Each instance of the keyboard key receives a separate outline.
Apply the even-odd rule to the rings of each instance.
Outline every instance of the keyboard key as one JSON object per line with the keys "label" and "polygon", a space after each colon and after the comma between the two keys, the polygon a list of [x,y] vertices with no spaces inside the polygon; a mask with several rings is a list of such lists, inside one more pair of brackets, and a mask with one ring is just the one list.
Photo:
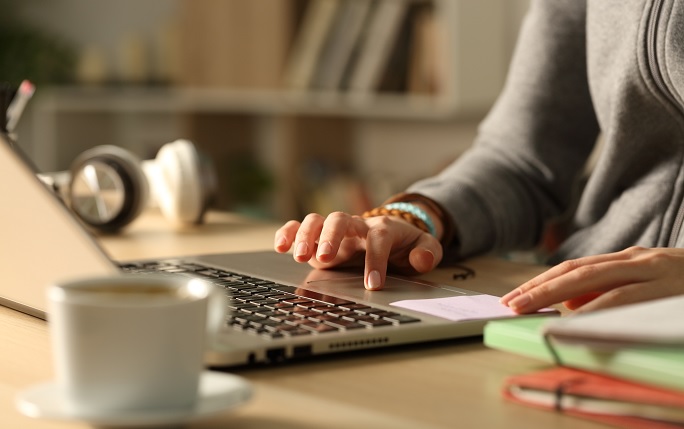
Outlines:
{"label": "keyboard key", "polygon": [[333,320],[328,320],[324,322],[326,324],[333,327],[347,329],[355,329],[364,328],[364,326],[358,323],[345,320],[341,319],[337,319]]}
{"label": "keyboard key", "polygon": [[271,281],[253,278],[254,279],[248,280],[247,281],[248,283],[260,286],[266,286],[275,285],[277,284]]}
{"label": "keyboard key", "polygon": [[378,318],[385,318],[399,315],[398,313],[382,310],[378,310],[376,311],[365,313]]}
{"label": "keyboard key", "polygon": [[366,307],[364,308],[359,308],[352,310],[360,314],[374,314],[386,311],[372,307]]}
{"label": "keyboard key", "polygon": [[296,336],[311,335],[312,331],[305,329],[301,328],[297,328],[297,329],[290,331],[285,331],[286,335],[292,336]]}
{"label": "keyboard key", "polygon": [[293,305],[297,305],[302,306],[309,305],[312,307],[317,305],[318,304],[313,301],[305,298],[296,298],[292,299],[288,299],[281,302]]}
{"label": "keyboard key", "polygon": [[271,286],[271,289],[292,294],[296,294],[297,288],[291,286],[279,284],[274,285],[276,286]]}
{"label": "keyboard key", "polygon": [[327,321],[331,321],[338,320],[339,318],[333,315],[325,314],[323,314],[321,315],[309,317],[312,319],[323,322]]}
{"label": "keyboard key", "polygon": [[389,326],[393,325],[393,323],[387,320],[381,319],[376,319],[370,316],[361,316],[361,318],[356,319],[356,322],[360,324],[368,327]]}
{"label": "keyboard key", "polygon": [[213,283],[235,291],[238,291],[240,287],[244,286],[244,283],[240,282],[232,281],[212,281]]}
{"label": "keyboard key", "polygon": [[278,302],[278,303],[266,305],[266,307],[271,308],[271,307],[277,310],[283,311],[290,312],[296,308],[295,306],[288,304],[284,302]]}
{"label": "keyboard key", "polygon": [[281,325],[276,328],[278,332],[289,334],[293,332],[300,331],[305,331],[306,333],[310,333],[310,331],[307,331],[303,329],[293,325]]}
{"label": "keyboard key", "polygon": [[326,314],[337,317],[341,317],[343,315],[348,315],[354,313],[347,310],[346,310],[339,308],[333,308],[327,311],[326,310]]}
{"label": "keyboard key", "polygon": [[339,309],[340,308],[351,311],[355,311],[368,309],[372,308],[364,304],[354,303],[351,304],[347,304],[339,305]]}
{"label": "keyboard key", "polygon": [[298,297],[297,296],[292,294],[283,294],[282,292],[279,294],[270,296],[271,299],[274,299],[282,301],[290,299],[294,299]]}
{"label": "keyboard key", "polygon": [[262,316],[265,317],[277,317],[284,314],[273,310],[265,309],[266,308],[259,310],[257,313]]}
{"label": "keyboard key", "polygon": [[[265,297],[268,297],[273,299],[277,299],[276,297],[283,295],[281,294],[283,293],[279,291],[275,291],[269,290],[265,292],[260,292],[258,295]],[[288,298],[283,298],[286,299]]]}
{"label": "keyboard key", "polygon": [[240,293],[233,293],[229,291],[227,295],[234,299],[234,300],[238,300],[242,302],[244,302],[251,298],[252,296],[248,294]]}
{"label": "keyboard key", "polygon": [[239,312],[251,314],[251,313],[258,312],[260,309],[260,307],[256,306],[254,306],[250,304],[250,306],[242,307],[241,306],[238,310]]}
{"label": "keyboard key", "polygon": [[266,326],[277,326],[280,322],[275,321],[271,319],[261,319],[257,320],[253,320],[248,322],[249,326],[255,327],[258,328],[265,329]]}
{"label": "keyboard key", "polygon": [[232,303],[228,305],[231,309],[235,310],[250,309],[255,310],[259,308],[257,307],[256,307],[252,304],[246,303]]}
{"label": "keyboard key", "polygon": [[204,269],[204,267],[196,264],[188,263],[182,263],[178,265],[181,268],[185,269],[189,271],[198,271]]}
{"label": "keyboard key", "polygon": [[405,315],[398,314],[394,316],[387,316],[382,319],[401,324],[418,322],[421,320],[420,319]]}
{"label": "keyboard key", "polygon": [[213,270],[205,269],[207,270],[195,271],[195,274],[207,277],[219,277],[220,273],[216,272],[218,271]]}
{"label": "keyboard key", "polygon": [[316,333],[339,332],[339,328],[338,328],[328,325],[320,323],[313,323],[309,325],[308,324],[304,324],[300,325],[303,329],[309,330],[315,333]]}
{"label": "keyboard key", "polygon": [[250,299],[246,302],[250,302],[255,305],[262,306],[269,304],[277,304],[278,302],[277,300],[265,299]]}
{"label": "keyboard key", "polygon": [[296,325],[302,321],[302,320],[303,319],[293,315],[285,315],[287,316],[277,318],[281,321],[284,322],[289,325],[295,326]]}
{"label": "keyboard key", "polygon": [[169,267],[165,267],[161,269],[160,270],[166,273],[184,273],[188,271],[182,268]]}
{"label": "keyboard key", "polygon": [[257,321],[262,321],[265,319],[262,317],[254,314],[250,315],[238,314],[233,317],[233,320],[239,323],[244,325],[250,323],[248,322]]}

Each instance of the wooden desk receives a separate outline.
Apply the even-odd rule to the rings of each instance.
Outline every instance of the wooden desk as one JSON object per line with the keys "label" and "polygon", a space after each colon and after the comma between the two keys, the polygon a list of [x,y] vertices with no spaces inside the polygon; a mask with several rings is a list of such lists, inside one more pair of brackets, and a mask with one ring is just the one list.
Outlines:
{"label": "wooden desk", "polygon": [[[606,427],[599,424],[508,403],[500,398],[502,379],[509,375],[541,368],[540,362],[483,347],[480,338],[435,344],[406,347],[383,351],[358,353],[281,366],[235,371],[253,382],[256,394],[251,402],[238,410],[195,423],[192,428],[270,429],[371,428],[415,429],[446,428],[568,428],[577,429]],[[248,222],[229,215],[212,213],[206,226],[172,230],[159,215],[152,213],[137,221],[122,235],[101,239],[104,246],[115,258],[128,259],[199,253],[271,249],[275,226]],[[14,408],[14,395],[27,386],[51,379],[53,375],[47,329],[44,321],[0,307],[0,428],[83,428],[85,424],[35,420],[23,416]],[[512,264],[490,259],[468,260],[468,266],[476,269],[479,288],[490,293],[501,293],[539,271],[539,267]],[[444,269],[430,274],[429,279],[454,284],[452,270]],[[502,281],[503,287],[484,286],[489,280]]]}

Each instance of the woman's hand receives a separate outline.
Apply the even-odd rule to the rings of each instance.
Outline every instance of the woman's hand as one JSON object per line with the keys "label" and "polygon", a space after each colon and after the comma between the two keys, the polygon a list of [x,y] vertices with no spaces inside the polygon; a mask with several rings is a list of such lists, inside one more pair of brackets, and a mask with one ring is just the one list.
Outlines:
{"label": "woman's hand", "polygon": [[501,302],[519,313],[529,313],[556,303],[563,302],[569,309],[583,312],[612,307],[676,295],[684,294],[684,249],[672,248],[652,248],[632,247],[619,252],[586,257],[566,261],[552,268],[520,286],[501,298]]}
{"label": "woman's hand", "polygon": [[286,223],[275,233],[275,250],[281,254],[293,249],[294,259],[298,262],[307,262],[315,268],[329,268],[354,265],[365,266],[364,279],[365,287],[370,290],[377,290],[383,288],[388,267],[406,274],[429,272],[442,260],[442,246],[436,238],[414,226],[399,217],[391,216],[382,216],[363,218],[335,211],[326,217],[316,214],[308,214],[301,223],[293,220]]}

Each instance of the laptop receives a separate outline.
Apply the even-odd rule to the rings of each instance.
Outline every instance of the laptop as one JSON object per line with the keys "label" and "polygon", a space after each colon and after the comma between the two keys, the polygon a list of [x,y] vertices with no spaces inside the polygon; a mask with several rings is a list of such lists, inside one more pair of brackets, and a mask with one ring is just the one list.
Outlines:
{"label": "laptop", "polygon": [[113,261],[59,199],[37,177],[29,161],[5,137],[0,136],[0,177],[2,201],[0,220],[0,304],[44,319],[48,318],[45,293],[46,286],[60,279],[134,272],[158,271],[170,275],[198,277],[214,282],[231,296],[228,326],[215,348],[207,353],[206,364],[215,368],[272,363],[312,356],[481,335],[486,319],[456,322],[422,312],[396,307],[390,303],[406,300],[482,295],[473,291],[406,278],[390,277],[383,292],[369,292],[364,289],[362,275],[359,271],[312,270],[308,265],[294,262],[291,256],[268,252],[199,255],[154,261]]}

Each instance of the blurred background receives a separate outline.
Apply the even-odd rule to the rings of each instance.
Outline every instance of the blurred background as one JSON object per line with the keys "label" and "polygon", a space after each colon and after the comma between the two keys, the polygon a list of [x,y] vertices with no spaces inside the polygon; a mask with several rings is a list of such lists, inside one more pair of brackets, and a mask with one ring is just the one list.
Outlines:
{"label": "blurred background", "polygon": [[28,78],[37,88],[18,126],[17,141],[43,171],[65,170],[79,153],[95,145],[112,144],[125,147],[144,159],[153,158],[161,145],[179,138],[191,139],[216,165],[219,183],[217,207],[279,221],[302,216],[311,211],[326,213],[335,210],[359,212],[376,205],[419,178],[436,173],[471,144],[479,122],[500,92],[527,0],[117,0],[0,0],[0,80],[16,85]]}

